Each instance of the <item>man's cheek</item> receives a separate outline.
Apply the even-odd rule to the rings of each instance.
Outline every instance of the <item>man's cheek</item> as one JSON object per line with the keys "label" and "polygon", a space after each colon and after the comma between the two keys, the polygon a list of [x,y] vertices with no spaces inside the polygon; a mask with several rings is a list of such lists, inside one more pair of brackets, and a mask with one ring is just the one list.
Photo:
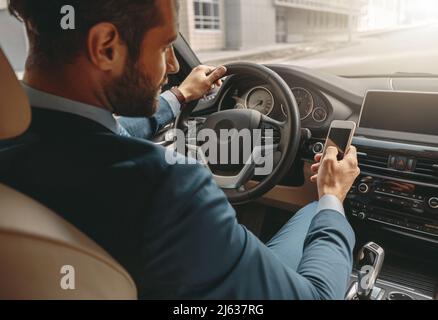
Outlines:
{"label": "man's cheek", "polygon": [[165,80],[166,78],[166,69],[164,68],[155,68],[155,72],[151,73],[155,88],[156,87],[161,86]]}

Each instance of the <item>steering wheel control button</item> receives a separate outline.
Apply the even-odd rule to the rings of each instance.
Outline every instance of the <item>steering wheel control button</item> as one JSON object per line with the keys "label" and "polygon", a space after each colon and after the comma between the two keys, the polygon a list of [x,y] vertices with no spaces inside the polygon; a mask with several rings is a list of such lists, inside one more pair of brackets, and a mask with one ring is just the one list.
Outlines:
{"label": "steering wheel control button", "polygon": [[370,189],[368,185],[368,184],[365,183],[361,183],[358,187],[359,192],[363,194],[367,194],[368,193]]}
{"label": "steering wheel control button", "polygon": [[314,144],[312,150],[315,155],[318,154],[322,153],[324,149],[324,144],[320,142]]}
{"label": "steering wheel control button", "polygon": [[433,197],[429,199],[428,203],[430,207],[430,208],[434,209],[438,209],[438,197]]}

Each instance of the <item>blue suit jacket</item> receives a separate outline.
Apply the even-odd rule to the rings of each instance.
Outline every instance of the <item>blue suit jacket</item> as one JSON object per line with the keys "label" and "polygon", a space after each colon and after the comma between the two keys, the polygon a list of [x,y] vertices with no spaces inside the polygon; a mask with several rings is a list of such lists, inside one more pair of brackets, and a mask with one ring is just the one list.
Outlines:
{"label": "blue suit jacket", "polygon": [[346,219],[336,211],[321,212],[312,222],[305,243],[302,262],[297,270],[293,270],[243,226],[238,224],[234,210],[207,170],[197,165],[168,165],[164,160],[164,149],[146,141],[117,136],[95,122],[77,116],[34,108],[32,126],[28,134],[31,139],[11,166],[2,181],[38,200],[78,227],[113,255],[132,275],[138,287],[140,298],[165,299],[342,299],[351,270],[354,235]]}

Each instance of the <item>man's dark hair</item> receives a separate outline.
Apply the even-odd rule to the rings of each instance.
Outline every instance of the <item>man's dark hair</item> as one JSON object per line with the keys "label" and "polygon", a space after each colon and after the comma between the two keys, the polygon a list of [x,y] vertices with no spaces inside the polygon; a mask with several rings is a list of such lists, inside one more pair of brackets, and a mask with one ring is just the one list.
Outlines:
{"label": "man's dark hair", "polygon": [[[72,62],[86,47],[86,41],[89,30],[98,23],[106,22],[114,24],[117,28],[123,41],[127,44],[131,58],[137,61],[143,37],[148,30],[162,23],[163,18],[158,7],[159,0],[8,0],[8,6],[10,13],[25,23],[29,38],[30,46],[30,54],[26,67],[39,67],[48,68],[58,65]],[[75,12],[75,30],[63,30],[61,26],[61,8],[66,5],[74,6]]]}

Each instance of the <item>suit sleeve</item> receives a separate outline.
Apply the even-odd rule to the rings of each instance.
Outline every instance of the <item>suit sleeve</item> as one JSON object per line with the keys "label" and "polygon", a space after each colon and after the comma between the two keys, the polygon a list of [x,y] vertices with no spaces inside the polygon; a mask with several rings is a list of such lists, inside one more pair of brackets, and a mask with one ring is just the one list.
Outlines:
{"label": "suit sleeve", "polygon": [[171,96],[167,92],[160,96],[159,103],[159,107],[156,113],[152,117],[148,118],[136,118],[122,117],[118,119],[119,124],[133,137],[141,139],[149,140],[153,138],[160,130],[173,121],[178,114],[179,107],[179,103],[176,98],[172,100]]}
{"label": "suit sleeve", "polygon": [[197,166],[172,166],[166,181],[175,181],[172,185],[164,187],[160,192],[165,192],[166,198],[179,200],[165,203],[161,201],[155,205],[161,207],[162,216],[153,223],[157,238],[153,248],[148,248],[148,252],[154,252],[154,268],[148,268],[148,284],[162,291],[155,298],[208,299],[343,299],[351,270],[354,235],[345,217],[335,211],[325,210],[319,213],[311,225],[305,244],[303,259],[297,272],[287,265],[255,236],[237,221],[235,212],[222,191],[216,184],[207,170]]}

